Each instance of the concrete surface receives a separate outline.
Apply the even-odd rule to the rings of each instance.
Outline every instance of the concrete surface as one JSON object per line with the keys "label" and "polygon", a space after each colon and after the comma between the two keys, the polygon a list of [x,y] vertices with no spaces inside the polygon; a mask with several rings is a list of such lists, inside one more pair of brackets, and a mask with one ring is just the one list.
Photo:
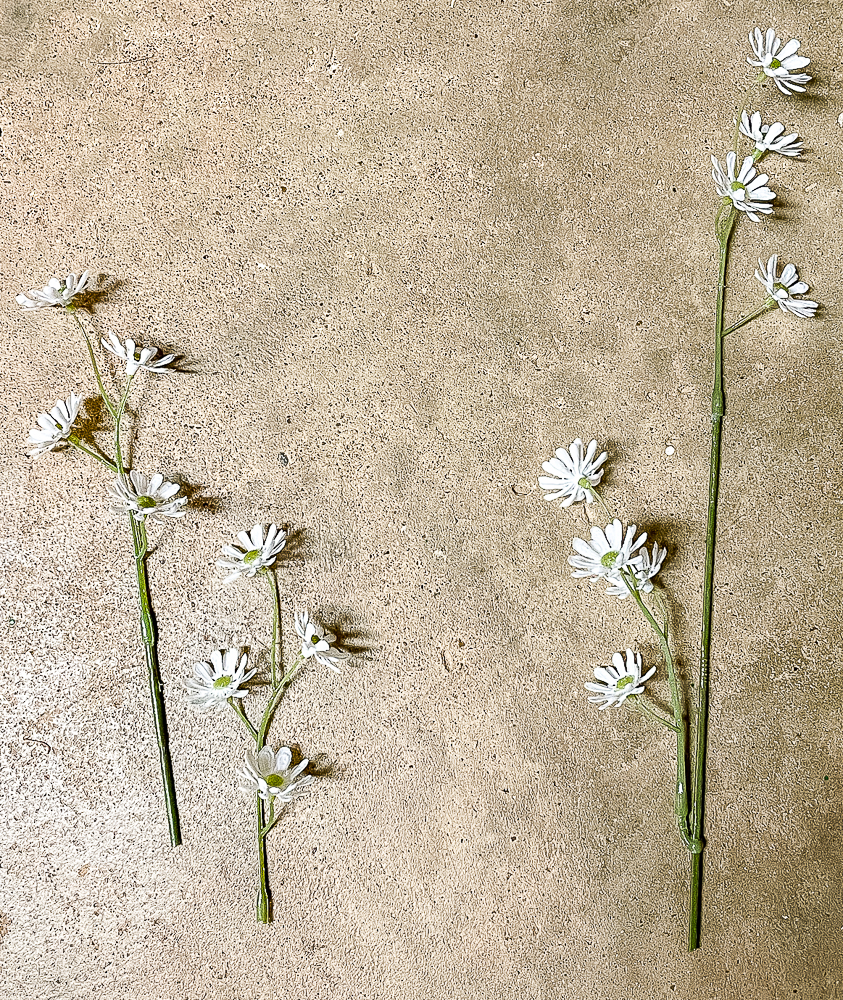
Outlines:
{"label": "concrete surface", "polygon": [[[840,151],[840,16],[831,3],[615,2],[222,4],[108,2],[91,7],[11,0],[4,8],[2,345],[0,349],[4,808],[0,996],[111,1000],[263,998],[613,1000],[842,997],[840,868],[841,594]],[[633,608],[571,579],[566,557],[586,518],[546,506],[535,482],[542,460],[577,436],[599,438],[610,450],[610,502],[671,547],[665,571],[683,669],[693,665],[697,641],[708,449],[715,244],[709,154],[725,152],[748,70],[746,34],[755,24],[801,38],[816,79],[807,98],[786,99],[767,86],[757,108],[799,131],[809,151],[801,161],[770,162],[777,216],[738,231],[731,288],[755,297],[754,262],[776,250],[796,262],[825,310],[811,323],[778,312],[730,339],[716,618],[704,947],[684,953],[687,860],[671,825],[671,740],[630,713],[597,713],[582,688],[594,667],[628,644],[656,653]],[[151,570],[186,843],[168,848],[138,637],[127,526],[106,512],[106,473],[77,454],[27,460],[24,440],[38,410],[93,385],[79,336],[65,315],[21,316],[14,294],[84,266],[101,276],[92,324],[182,353],[193,373],[143,382],[136,396],[135,466],[183,478],[200,499],[180,523],[157,534]],[[301,535],[281,578],[287,612],[306,603],[363,649],[340,678],[316,669],[300,677],[279,713],[275,735],[328,766],[331,775],[291,809],[271,840],[275,925],[255,926],[252,815],[233,787],[244,744],[234,720],[196,717],[178,683],[216,645],[267,643],[269,603],[259,586],[222,586],[213,559],[232,532],[259,521],[289,522]]]}

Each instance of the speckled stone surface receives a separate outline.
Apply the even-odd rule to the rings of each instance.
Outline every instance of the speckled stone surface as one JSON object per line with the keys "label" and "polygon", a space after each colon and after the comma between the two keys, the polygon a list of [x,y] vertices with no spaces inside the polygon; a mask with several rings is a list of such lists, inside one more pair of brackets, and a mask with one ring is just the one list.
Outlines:
{"label": "speckled stone surface", "polygon": [[[841,51],[839,14],[832,3],[616,2],[222,4],[105,2],[94,8],[13,0],[3,8],[1,390],[0,394],[3,798],[0,997],[60,1000],[238,1000],[242,998],[675,1000],[843,997],[840,819],[841,456]],[[814,322],[777,312],[729,339],[715,630],[704,947],[684,953],[688,862],[672,826],[672,740],[631,712],[595,712],[582,687],[596,665],[630,644],[655,663],[656,648],[634,608],[570,577],[567,557],[587,518],[546,505],[535,481],[543,459],[578,435],[609,448],[608,502],[671,547],[664,573],[682,671],[694,673],[708,466],[711,329],[716,268],[710,154],[724,154],[749,75],[746,34],[756,23],[802,39],[816,78],[807,97],[787,100],[767,86],[755,106],[805,137],[805,158],[769,162],[778,211],[761,225],[741,224],[733,249],[731,316],[758,295],[754,263],[776,251],[797,263],[824,308]],[[107,472],[76,453],[27,459],[24,440],[38,410],[94,386],[78,332],[65,314],[20,315],[14,294],[85,266],[98,275],[99,296],[89,326],[176,350],[190,372],[138,382],[132,436],[134,465],[188,483],[195,501],[182,521],[157,532],[150,562],[185,842],[169,849],[139,639],[128,528],[107,510]],[[233,531],[270,520],[290,523],[298,538],[280,574],[288,656],[293,608],[308,605],[359,650],[340,676],[309,669],[279,709],[274,737],[316,760],[329,775],[291,809],[269,840],[276,923],[255,926],[253,815],[234,787],[245,739],[234,718],[196,716],[179,683],[214,647],[269,642],[269,594],[256,583],[223,584],[213,561]]]}

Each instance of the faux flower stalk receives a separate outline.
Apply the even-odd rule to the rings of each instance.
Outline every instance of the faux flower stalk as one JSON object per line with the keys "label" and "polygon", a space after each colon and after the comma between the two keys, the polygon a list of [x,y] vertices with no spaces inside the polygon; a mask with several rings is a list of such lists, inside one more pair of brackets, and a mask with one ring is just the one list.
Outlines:
{"label": "faux flower stalk", "polygon": [[309,763],[306,758],[294,765],[291,749],[285,746],[275,750],[269,740],[269,733],[277,707],[293,679],[307,662],[313,661],[335,672],[349,654],[335,646],[336,636],[312,620],[308,612],[299,612],[294,616],[299,650],[290,667],[282,672],[281,611],[276,572],[279,558],[287,542],[287,530],[274,524],[256,524],[251,529],[240,531],[233,542],[224,545],[217,565],[228,573],[225,582],[262,577],[267,581],[272,600],[272,625],[267,700],[259,722],[253,724],[247,711],[248,681],[256,676],[256,669],[247,670],[248,656],[235,649],[215,651],[207,661],[195,665],[194,677],[184,681],[191,703],[200,710],[231,708],[248,732],[252,745],[247,749],[238,776],[240,789],[253,798],[258,871],[257,921],[268,924],[273,918],[268,858],[267,837],[283,815],[284,806],[307,792],[314,779],[305,773]]}
{"label": "faux flower stalk", "polygon": [[182,517],[186,498],[178,497],[179,485],[166,482],[161,474],[146,475],[126,468],[121,438],[122,424],[133,379],[138,371],[161,372],[175,359],[171,354],[153,363],[157,348],[138,347],[128,338],[124,345],[112,332],[102,345],[125,365],[125,380],[120,395],[114,398],[106,389],[89,336],[78,315],[79,301],[73,301],[91,288],[90,272],[86,271],[78,279],[74,274],[51,279],[46,286],[17,296],[17,301],[26,312],[57,308],[71,315],[82,332],[101,398],[113,421],[113,457],[109,457],[94,443],[83,441],[73,428],[83,400],[72,392],[66,401],[59,400],[51,410],[38,416],[39,427],[30,432],[31,456],[36,457],[57,449],[66,443],[96,460],[117,477],[109,488],[116,503],[113,512],[128,516],[132,537],[142,640],[159,758],[170,841],[174,847],[181,843],[180,825],[170,749],[163,690],[158,658],[157,635],[146,563],[148,552],[147,523],[162,523]]}

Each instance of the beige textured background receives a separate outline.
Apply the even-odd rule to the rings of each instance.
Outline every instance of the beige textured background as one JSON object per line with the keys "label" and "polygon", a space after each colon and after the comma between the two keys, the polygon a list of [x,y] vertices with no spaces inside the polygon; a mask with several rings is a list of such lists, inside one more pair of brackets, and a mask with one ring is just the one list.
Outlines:
{"label": "beige textured background", "polygon": [[[622,2],[228,3],[218,11],[187,1],[79,6],[11,0],[3,6],[3,330],[0,348],[4,810],[0,996],[138,1000],[273,998],[523,998],[529,1000],[842,997],[840,869],[841,593],[840,148],[841,21],[833,3]],[[687,862],[671,823],[671,740],[630,713],[596,713],[582,689],[594,666],[628,643],[655,652],[633,609],[570,579],[566,558],[586,519],[547,507],[534,481],[542,460],[578,434],[609,445],[609,500],[672,548],[662,579],[674,599],[683,666],[694,664],[708,455],[714,245],[709,154],[724,152],[748,69],[746,33],[755,24],[802,38],[816,78],[810,97],[786,100],[768,86],[758,107],[802,133],[809,151],[800,162],[769,161],[779,206],[773,221],[739,227],[731,285],[756,297],[754,261],[777,250],[797,262],[826,309],[813,323],[777,313],[730,339],[713,706],[704,948],[684,954]],[[105,511],[105,474],[76,454],[27,460],[23,441],[37,411],[92,384],[78,335],[62,314],[19,315],[13,294],[87,265],[109,289],[92,322],[183,353],[193,373],[143,382],[137,394],[136,466],[186,480],[206,499],[160,536],[151,566],[186,844],[168,849],[139,643],[127,529]],[[233,719],[200,719],[186,707],[177,682],[217,645],[267,642],[269,601],[258,585],[222,586],[213,559],[232,531],[274,518],[302,532],[296,557],[282,571],[285,607],[306,604],[354,634],[361,653],[339,678],[318,669],[303,675],[280,710],[274,736],[331,765],[332,776],[291,809],[271,840],[275,925],[255,926],[252,815],[232,784],[245,743]]]}

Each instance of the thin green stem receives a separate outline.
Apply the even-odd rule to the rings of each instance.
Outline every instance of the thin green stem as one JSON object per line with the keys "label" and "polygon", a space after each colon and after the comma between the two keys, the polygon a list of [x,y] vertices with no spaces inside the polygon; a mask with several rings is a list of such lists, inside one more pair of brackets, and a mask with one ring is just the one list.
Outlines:
{"label": "thin green stem", "polygon": [[[710,655],[713,603],[714,566],[721,449],[722,427],[726,409],[723,385],[723,350],[725,294],[730,240],[735,222],[733,212],[728,225],[721,227],[717,234],[720,250],[718,284],[715,318],[714,380],[712,398],[712,430],[706,546],[704,573],[700,653],[695,721],[694,786],[690,818],[691,834],[696,843],[704,844],[704,805],[710,689]],[[689,915],[689,951],[695,950],[700,944],[703,875],[701,850],[692,857]]]}
{"label": "thin green stem", "polygon": [[640,711],[644,715],[661,725],[674,731],[678,731],[679,727],[673,722],[653,710],[643,701],[642,696],[631,696],[628,700],[636,710]]}
{"label": "thin green stem", "polygon": [[264,804],[260,795],[256,794],[256,826],[259,876],[259,887],[256,904],[256,915],[259,923],[268,924],[272,919],[272,902],[269,884],[266,842]]}
{"label": "thin green stem", "polygon": [[657,637],[664,657],[667,670],[676,735],[676,779],[674,809],[678,830],[684,845],[692,852],[697,850],[698,846],[690,835],[688,822],[689,804],[687,774],[687,744],[685,720],[680,698],[678,681],[674,662],[666,634],[660,627],[647,606],[636,586],[633,574],[623,574],[627,584],[638,607],[653,630]]}
{"label": "thin green stem", "polygon": [[589,485],[588,489],[592,496],[597,500],[610,522],[614,520],[615,516],[608,506],[599,492],[595,487]]}
{"label": "thin green stem", "polygon": [[768,298],[757,308],[752,312],[723,331],[722,336],[724,337],[736,331],[758,317],[776,306],[776,302],[772,298]]}
{"label": "thin green stem", "polygon": [[273,692],[277,684],[277,665],[279,657],[280,627],[280,600],[276,575],[272,569],[266,569],[265,572],[273,598],[273,618],[271,652],[271,683]]}
{"label": "thin green stem", "polygon": [[104,386],[88,334],[75,309],[72,306],[67,309],[76,321],[84,337],[100,395],[104,403],[112,416],[116,418],[117,410]]}
{"label": "thin green stem", "polygon": [[148,546],[146,527],[143,521],[138,522],[130,515],[135,557],[135,563],[141,620],[141,628],[153,713],[153,719],[158,748],[171,845],[178,846],[181,842],[180,825],[170,750],[162,685],[157,653],[157,635],[151,603],[149,584],[145,563]]}
{"label": "thin green stem", "polygon": [[121,396],[117,410],[115,414],[115,459],[118,471],[121,476],[125,474],[124,462],[122,454],[120,438],[121,432],[121,424],[133,378],[133,376],[129,376],[124,390]]}
{"label": "thin green stem", "polygon": [[100,463],[104,465],[111,471],[116,473],[118,471],[115,463],[111,460],[88,447],[82,442],[76,434],[70,434],[67,440],[69,444],[93,458]]}
{"label": "thin green stem", "polygon": [[283,676],[271,693],[270,699],[264,712],[258,732],[257,745],[259,751],[265,745],[267,732],[274,712],[284,692],[302,665],[305,658],[300,655],[288,671]]}
{"label": "thin green stem", "polygon": [[252,738],[257,741],[258,735],[258,731],[248,718],[242,705],[240,699],[234,698],[229,698],[228,703],[238,717],[248,729]]}

